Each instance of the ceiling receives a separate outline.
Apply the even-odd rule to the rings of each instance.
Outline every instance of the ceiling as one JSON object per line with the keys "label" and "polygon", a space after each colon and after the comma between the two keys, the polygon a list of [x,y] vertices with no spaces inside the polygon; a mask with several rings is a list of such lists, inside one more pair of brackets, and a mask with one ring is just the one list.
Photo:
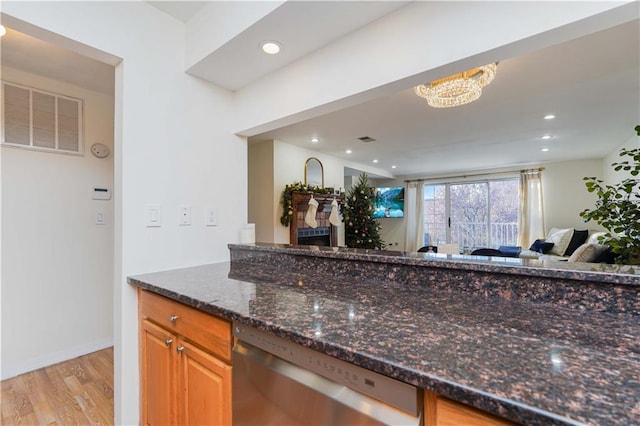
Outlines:
{"label": "ceiling", "polygon": [[[537,164],[555,161],[603,158],[634,135],[633,128],[640,120],[640,27],[637,19],[626,24],[522,56],[501,59],[495,81],[487,87],[479,101],[461,107],[445,109],[432,109],[408,87],[394,94],[252,137],[250,142],[266,139],[275,139],[339,157],[353,163],[371,166],[401,177],[425,176]],[[387,5],[365,13],[375,2],[349,2],[354,9],[344,9],[344,18],[334,34],[329,12],[322,15],[322,25],[314,27],[313,33],[327,33],[320,36],[296,36],[296,29],[313,24],[313,15],[305,14],[304,2],[294,2],[279,7],[273,21],[264,19],[251,28],[252,38],[270,39],[275,27],[288,37],[285,50],[296,52],[292,57],[285,57],[273,68],[256,66],[257,74],[243,76],[244,81],[236,81],[231,69],[212,79],[221,78],[223,86],[243,85],[267,74],[297,58],[310,53],[335,40],[337,35],[353,31],[405,4]],[[113,93],[113,67],[10,30],[2,40],[2,64],[54,78],[106,93]],[[246,63],[257,64],[264,59],[252,43],[238,37],[230,41],[216,60],[204,67],[213,75],[220,70],[220,64],[244,56]],[[187,21],[208,2],[149,2],[180,20]],[[336,2],[308,2],[316,7],[323,5],[335,12]],[[364,143],[356,139],[363,136],[375,138],[374,142]],[[555,120],[542,119],[547,112],[557,115]],[[311,137],[319,137],[320,143],[310,144]],[[353,13],[361,5],[363,16]],[[540,139],[545,133],[553,137],[548,140]]]}
{"label": "ceiling", "polygon": [[207,4],[207,1],[147,1],[153,6],[163,11],[177,19],[185,23],[195,15],[203,6]]}
{"label": "ceiling", "polygon": [[114,91],[114,67],[96,60],[14,30],[7,27],[7,33],[0,38],[1,65],[10,67],[61,81],[102,93],[113,95]]}
{"label": "ceiling", "polygon": [[[250,142],[275,139],[383,170],[388,174],[405,177],[417,177],[512,167],[522,167],[560,161],[603,158],[634,135],[633,127],[640,122],[640,21],[636,21],[519,57],[500,59],[496,80],[485,89],[481,100],[458,108],[436,109],[427,106],[424,100],[415,96],[411,88],[355,106],[251,137]],[[235,90],[403,6],[409,2],[290,2],[284,4],[193,67],[189,72],[227,88]],[[277,39],[286,47],[274,58],[257,53],[256,40]],[[364,143],[356,139],[365,136],[375,138],[374,142]],[[556,115],[555,120],[543,120],[549,112]],[[315,144],[309,142],[315,137],[321,140]],[[359,173],[357,169],[348,169],[351,174]],[[540,139],[548,134],[551,139]]]}
{"label": "ceiling", "polygon": [[[464,106],[444,109],[430,108],[423,99],[416,96],[411,88],[346,109],[254,136],[249,141],[274,139],[385,170],[396,176],[409,177],[429,176],[570,160],[603,158],[635,134],[633,128],[640,123],[640,33],[639,20],[529,54],[500,61],[495,81],[485,88],[480,100]],[[364,143],[356,139],[365,136],[375,138],[374,142]],[[551,113],[557,116],[552,120],[544,120],[544,116]],[[320,138],[320,143],[310,143],[312,137]],[[552,139],[542,140],[542,135],[550,135]],[[346,155],[347,148],[354,152]]]}
{"label": "ceiling", "polygon": [[[408,1],[288,1],[283,4],[189,68],[188,73],[214,83],[229,90],[239,90],[250,83],[299,59],[392,12],[407,4]],[[276,40],[283,46],[279,55],[266,55],[260,50],[261,41]],[[219,7],[219,3],[211,7]]]}

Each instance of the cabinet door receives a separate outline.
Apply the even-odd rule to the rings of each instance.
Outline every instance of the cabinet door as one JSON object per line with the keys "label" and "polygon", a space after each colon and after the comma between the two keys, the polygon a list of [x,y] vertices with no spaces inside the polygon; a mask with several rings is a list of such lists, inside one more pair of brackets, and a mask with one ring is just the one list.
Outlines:
{"label": "cabinet door", "polygon": [[185,341],[181,340],[179,354],[180,378],[182,395],[180,423],[186,425],[231,425],[231,366]]}
{"label": "cabinet door", "polygon": [[176,337],[164,329],[144,319],[141,323],[141,391],[142,395],[141,406],[141,424],[146,425],[167,425],[176,423],[175,378],[177,356],[175,351],[176,343]]}
{"label": "cabinet door", "polygon": [[507,420],[500,418],[465,405],[442,397],[430,391],[425,391],[424,396],[425,426],[458,426],[462,425],[469,426],[515,426],[515,424]]}

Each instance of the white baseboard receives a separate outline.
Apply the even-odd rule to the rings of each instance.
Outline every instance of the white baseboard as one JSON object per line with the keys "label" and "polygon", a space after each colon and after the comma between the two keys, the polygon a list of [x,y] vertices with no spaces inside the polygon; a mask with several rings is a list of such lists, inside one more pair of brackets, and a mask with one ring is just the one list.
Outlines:
{"label": "white baseboard", "polygon": [[53,353],[43,355],[11,363],[2,363],[0,370],[0,380],[4,380],[25,373],[84,355],[113,346],[113,338],[103,339],[77,346]]}

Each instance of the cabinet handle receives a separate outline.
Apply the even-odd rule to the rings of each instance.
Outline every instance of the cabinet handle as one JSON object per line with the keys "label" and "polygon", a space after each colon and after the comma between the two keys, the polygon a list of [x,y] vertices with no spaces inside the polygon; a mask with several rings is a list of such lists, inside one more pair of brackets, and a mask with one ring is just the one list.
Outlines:
{"label": "cabinet handle", "polygon": [[172,344],[173,340],[172,338],[166,338],[165,341],[165,345],[168,347]]}
{"label": "cabinet handle", "polygon": [[176,321],[179,317],[176,315],[172,315],[169,317],[169,321],[172,322],[176,322]]}
{"label": "cabinet handle", "polygon": [[181,345],[176,348],[178,349],[176,349],[179,354],[183,352],[185,348],[183,345]]}

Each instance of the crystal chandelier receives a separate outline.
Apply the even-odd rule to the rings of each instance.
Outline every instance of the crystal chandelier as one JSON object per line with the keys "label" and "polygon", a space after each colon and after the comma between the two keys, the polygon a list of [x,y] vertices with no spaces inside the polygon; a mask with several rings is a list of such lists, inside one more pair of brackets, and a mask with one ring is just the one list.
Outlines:
{"label": "crystal chandelier", "polygon": [[430,82],[428,85],[420,85],[415,87],[415,93],[419,96],[425,98],[430,106],[438,108],[445,108],[463,105],[477,100],[482,95],[482,88],[491,83],[495,77],[497,66],[497,62],[486,65]]}

